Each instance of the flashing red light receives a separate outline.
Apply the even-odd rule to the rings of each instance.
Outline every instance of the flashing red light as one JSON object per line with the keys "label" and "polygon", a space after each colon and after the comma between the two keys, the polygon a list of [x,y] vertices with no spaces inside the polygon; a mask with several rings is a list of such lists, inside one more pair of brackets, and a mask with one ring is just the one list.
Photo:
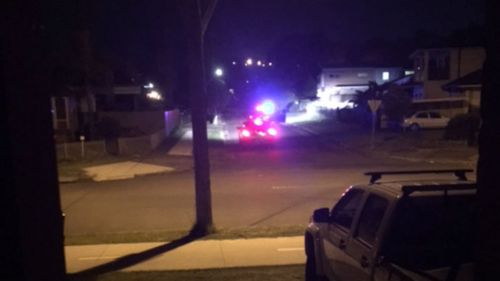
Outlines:
{"label": "flashing red light", "polygon": [[251,134],[249,133],[251,132],[246,129],[244,129],[243,131],[242,129],[241,135],[244,137],[250,137]]}
{"label": "flashing red light", "polygon": [[276,136],[278,133],[276,129],[274,128],[269,128],[267,131],[269,135],[274,136]]}

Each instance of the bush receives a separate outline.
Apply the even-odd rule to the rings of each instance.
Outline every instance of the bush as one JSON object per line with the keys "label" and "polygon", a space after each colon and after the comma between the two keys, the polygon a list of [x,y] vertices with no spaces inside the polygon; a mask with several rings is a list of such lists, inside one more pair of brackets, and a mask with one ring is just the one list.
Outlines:
{"label": "bush", "polygon": [[357,122],[358,119],[356,109],[344,108],[342,109],[337,109],[337,117],[339,121],[348,123]]}
{"label": "bush", "polygon": [[467,114],[460,114],[452,118],[449,122],[445,130],[444,138],[450,140],[468,140],[469,144],[475,143],[480,124],[480,118],[478,114],[469,113]]}
{"label": "bush", "polygon": [[410,95],[404,90],[399,87],[392,87],[388,89],[388,91],[382,98],[382,112],[386,117],[388,122],[394,124],[400,124],[403,120],[405,116],[409,111],[411,106],[412,101]]}

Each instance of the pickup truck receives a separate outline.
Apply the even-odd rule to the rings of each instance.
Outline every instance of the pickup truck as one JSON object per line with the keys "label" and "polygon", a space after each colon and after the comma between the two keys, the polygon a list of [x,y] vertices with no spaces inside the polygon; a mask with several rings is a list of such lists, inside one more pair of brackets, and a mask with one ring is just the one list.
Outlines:
{"label": "pickup truck", "polygon": [[[331,208],[322,208],[315,210],[305,233],[306,271],[306,280],[354,281],[361,280],[393,281],[402,280],[473,280],[473,253],[476,216],[476,182],[467,180],[466,173],[472,171],[464,169],[446,170],[400,171],[374,172],[365,173],[372,178],[368,184],[355,185],[348,188],[337,203]],[[455,174],[457,178],[421,179],[405,179],[400,181],[380,182],[381,177],[387,175],[417,175],[430,174]]]}

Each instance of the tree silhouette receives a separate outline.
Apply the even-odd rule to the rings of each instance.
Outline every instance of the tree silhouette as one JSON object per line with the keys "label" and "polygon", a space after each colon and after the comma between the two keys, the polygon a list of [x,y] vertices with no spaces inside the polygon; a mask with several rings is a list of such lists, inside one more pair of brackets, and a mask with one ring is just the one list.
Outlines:
{"label": "tree silhouette", "polygon": [[193,140],[193,150],[195,174],[195,191],[196,213],[196,222],[191,232],[198,235],[203,235],[214,231],[212,212],[210,178],[208,149],[207,128],[207,91],[205,77],[204,52],[204,35],[218,0],[209,0],[205,1],[195,0],[180,0],[177,2],[184,23],[187,41],[187,57],[189,68],[189,91],[191,96],[191,100]]}

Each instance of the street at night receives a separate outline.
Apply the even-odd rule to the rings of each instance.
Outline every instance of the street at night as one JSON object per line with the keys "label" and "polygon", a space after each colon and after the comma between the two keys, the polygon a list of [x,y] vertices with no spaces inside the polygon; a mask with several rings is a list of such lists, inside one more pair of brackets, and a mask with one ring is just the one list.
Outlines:
{"label": "street at night", "polygon": [[[469,166],[466,161],[444,161],[433,164],[423,159],[419,161],[391,158],[389,154],[369,154],[361,147],[350,147],[344,143],[355,138],[364,138],[358,128],[338,123],[334,118],[316,122],[282,126],[282,138],[272,145],[259,143],[247,145],[241,145],[229,139],[225,144],[220,137],[210,148],[212,194],[213,200],[214,220],[217,228],[280,227],[306,225],[313,210],[320,207],[331,207],[349,185],[365,182],[369,179],[362,173],[375,170],[439,168],[446,167]],[[159,149],[141,161],[153,164],[173,163],[168,159],[176,159],[177,172],[137,177],[133,179],[97,182],[85,181],[61,185],[62,206],[66,216],[66,236],[77,235],[144,232],[153,231],[188,231],[193,224],[195,207],[191,157],[170,155],[166,151]],[[226,120],[227,126],[218,126],[214,131],[235,130],[236,121]],[[438,135],[443,132],[424,132]],[[459,150],[467,149],[462,145],[458,145]]]}
{"label": "street at night", "polygon": [[1,256],[0,281],[63,281],[214,280],[395,281],[473,281],[498,280],[500,275],[500,213],[497,163],[500,158],[500,98],[500,29],[499,2],[492,0],[349,1],[327,0],[134,0],[104,1],[73,0],[69,1],[10,1],[4,8],[0,51],[2,74],[1,106],[2,202]]}

